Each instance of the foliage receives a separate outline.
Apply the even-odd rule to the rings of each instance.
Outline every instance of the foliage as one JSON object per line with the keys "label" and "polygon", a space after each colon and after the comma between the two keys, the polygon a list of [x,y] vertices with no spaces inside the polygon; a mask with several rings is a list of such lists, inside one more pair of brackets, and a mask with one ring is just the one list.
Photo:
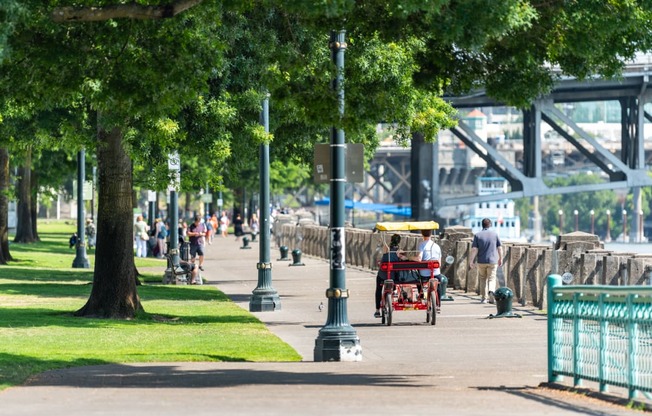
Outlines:
{"label": "foliage", "polygon": [[[624,199],[619,198],[617,193],[612,190],[600,191],[562,194],[540,197],[540,212],[542,213],[543,229],[555,234],[559,234],[560,218],[559,211],[562,211],[563,232],[567,233],[575,230],[575,211],[578,210],[578,227],[580,231],[591,232],[591,219],[590,210],[594,211],[594,232],[602,237],[606,234],[607,224],[606,210],[611,212],[610,231],[612,238],[616,238],[622,231],[622,211],[625,206],[631,206],[631,194],[629,203]],[[556,178],[549,183],[550,187],[568,186],[597,183],[602,180],[595,175],[578,174],[567,177]],[[649,191],[645,190],[643,194],[642,204],[645,217],[650,213],[650,204]]]}

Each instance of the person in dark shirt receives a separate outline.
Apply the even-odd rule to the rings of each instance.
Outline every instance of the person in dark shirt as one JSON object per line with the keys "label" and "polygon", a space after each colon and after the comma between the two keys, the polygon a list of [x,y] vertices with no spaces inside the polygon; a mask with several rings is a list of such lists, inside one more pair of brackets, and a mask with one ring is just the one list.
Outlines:
{"label": "person in dark shirt", "polygon": [[198,268],[203,271],[205,237],[207,230],[205,224],[201,221],[202,219],[201,215],[196,215],[195,220],[188,228],[187,234],[189,238],[190,250],[190,256],[193,262],[196,256],[198,259]]}
{"label": "person in dark shirt", "polygon": [[478,269],[479,286],[482,304],[487,302],[494,303],[494,299],[493,294],[495,290],[496,284],[497,267],[501,267],[503,255],[502,245],[499,237],[495,231],[491,229],[492,222],[489,218],[482,219],[482,231],[475,234],[472,244],[472,248],[469,261],[471,270],[477,265]]}
{"label": "person in dark shirt", "polygon": [[[401,251],[399,246],[401,238],[399,234],[394,234],[391,238],[389,248],[389,250],[382,255],[381,262],[396,262],[407,259],[402,251]],[[380,308],[380,304],[384,282],[386,280],[391,278],[395,279],[396,276],[388,276],[388,272],[379,270],[377,274],[376,280],[375,303],[376,310],[373,317],[379,318],[381,317]],[[398,272],[392,270],[392,275],[396,275]]]}
{"label": "person in dark shirt", "polygon": [[244,235],[243,226],[243,221],[239,213],[238,215],[237,213],[236,217],[233,222],[234,228],[234,232],[236,239],[236,241],[238,241],[240,237]]}

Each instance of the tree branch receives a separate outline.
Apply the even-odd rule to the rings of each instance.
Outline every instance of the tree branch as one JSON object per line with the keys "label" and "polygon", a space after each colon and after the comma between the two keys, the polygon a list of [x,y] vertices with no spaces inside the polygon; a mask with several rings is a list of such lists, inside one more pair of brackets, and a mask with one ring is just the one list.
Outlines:
{"label": "tree branch", "polygon": [[204,0],[176,0],[171,3],[158,6],[146,6],[135,3],[110,5],[103,7],[58,7],[54,9],[51,16],[53,21],[57,23],[72,22],[80,22],[103,21],[111,19],[130,19],[143,20],[171,18],[201,3]]}

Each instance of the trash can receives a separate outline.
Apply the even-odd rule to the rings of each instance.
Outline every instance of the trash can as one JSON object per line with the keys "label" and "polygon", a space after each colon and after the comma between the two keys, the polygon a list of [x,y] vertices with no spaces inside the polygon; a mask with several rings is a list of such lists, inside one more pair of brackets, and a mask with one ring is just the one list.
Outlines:
{"label": "trash can", "polygon": [[449,295],[447,295],[447,289],[448,279],[444,274],[440,275],[440,282],[438,286],[440,295],[440,300],[443,301],[453,301],[454,299]]}
{"label": "trash can", "polygon": [[180,252],[180,256],[183,261],[190,261],[190,246],[188,242],[183,242],[181,245]]}
{"label": "trash can", "polygon": [[244,238],[243,236],[242,243],[243,243],[242,247],[239,248],[243,249],[251,249],[251,247],[249,245],[250,240],[249,237],[245,236]]}
{"label": "trash can", "polygon": [[497,309],[497,314],[493,317],[522,317],[519,315],[513,313],[512,308],[513,292],[510,288],[506,287],[502,287],[493,292],[493,294]]}

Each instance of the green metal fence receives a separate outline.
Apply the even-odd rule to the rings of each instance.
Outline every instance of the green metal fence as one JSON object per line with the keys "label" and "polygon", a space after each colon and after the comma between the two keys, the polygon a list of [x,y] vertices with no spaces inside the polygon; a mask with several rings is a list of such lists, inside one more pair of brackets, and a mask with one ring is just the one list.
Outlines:
{"label": "green metal fence", "polygon": [[601,393],[606,392],[609,386],[618,386],[628,389],[630,399],[635,398],[638,392],[652,393],[652,287],[634,286],[563,285],[560,275],[549,275],[548,280],[548,382],[560,381],[563,376],[573,377],[574,386],[580,386],[583,379],[599,383]]}

